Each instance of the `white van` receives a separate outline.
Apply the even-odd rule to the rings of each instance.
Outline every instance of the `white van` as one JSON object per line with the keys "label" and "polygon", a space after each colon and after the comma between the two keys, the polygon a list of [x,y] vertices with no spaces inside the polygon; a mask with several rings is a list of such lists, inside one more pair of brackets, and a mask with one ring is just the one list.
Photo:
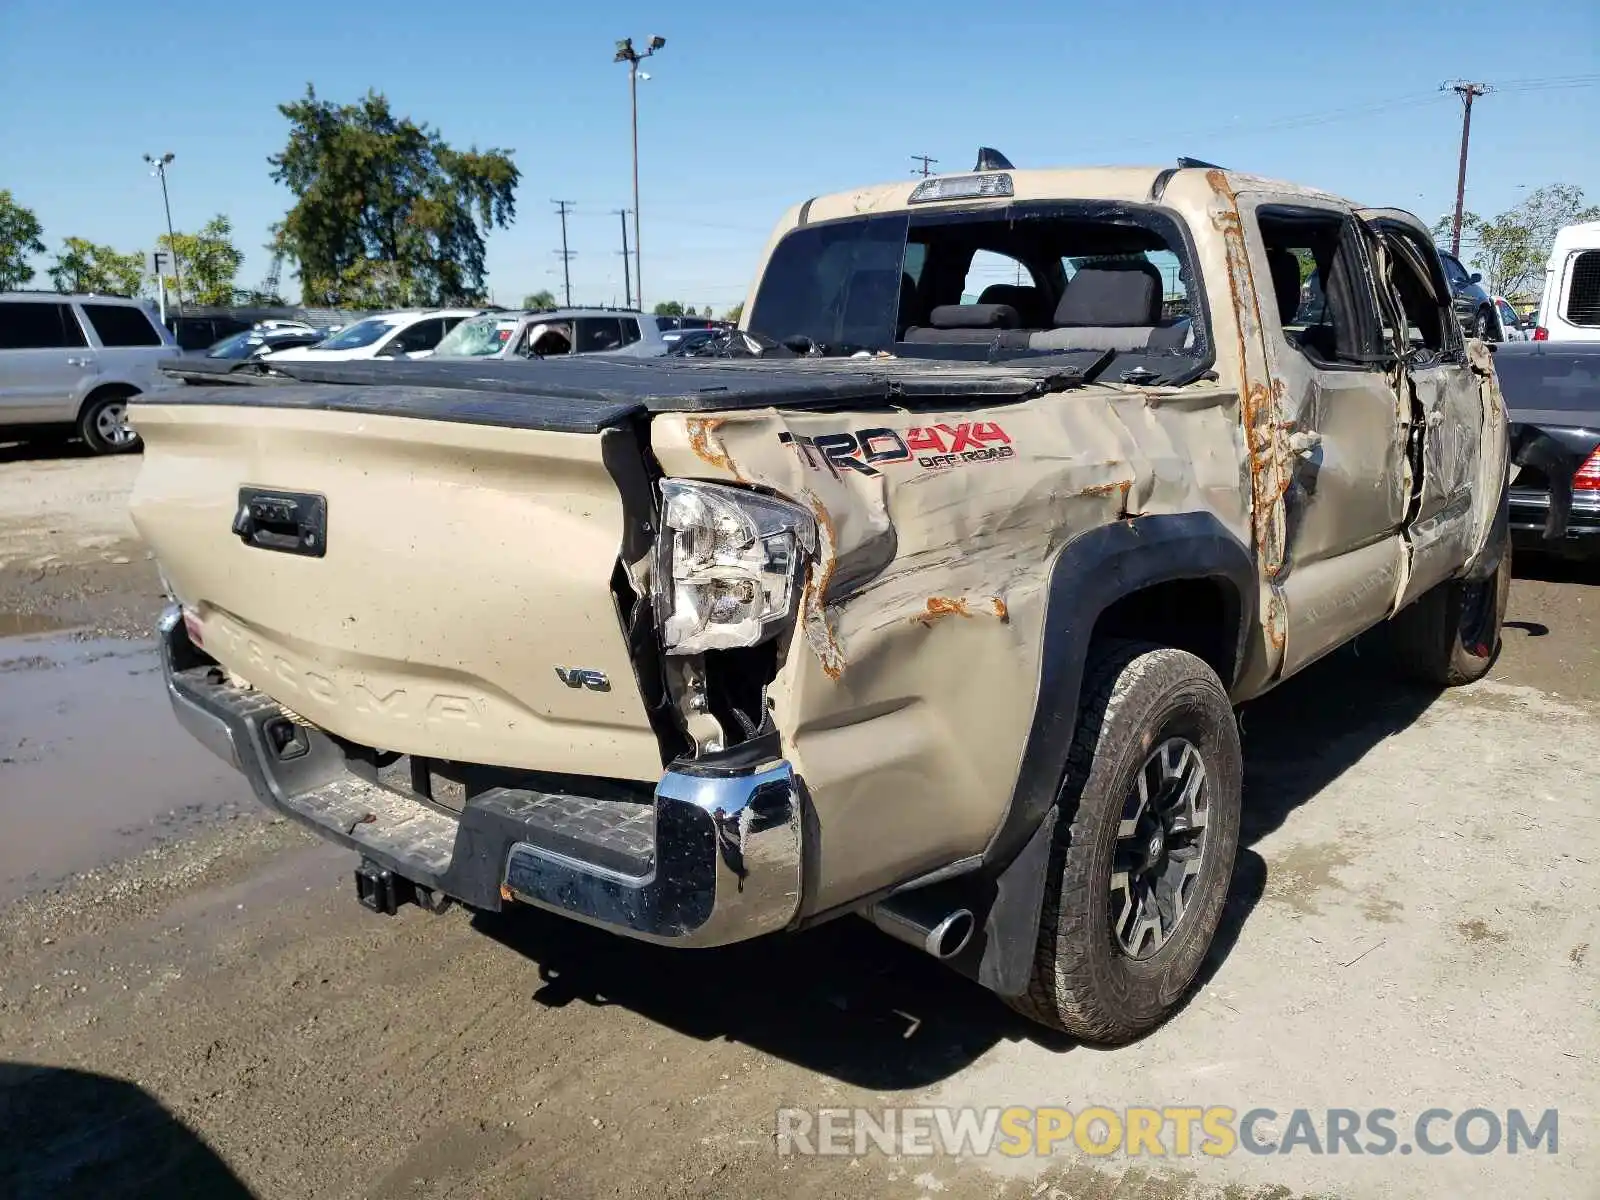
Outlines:
{"label": "white van", "polygon": [[1534,340],[1600,342],[1600,220],[1568,226],[1558,231],[1547,267],[1538,325],[1533,334]]}

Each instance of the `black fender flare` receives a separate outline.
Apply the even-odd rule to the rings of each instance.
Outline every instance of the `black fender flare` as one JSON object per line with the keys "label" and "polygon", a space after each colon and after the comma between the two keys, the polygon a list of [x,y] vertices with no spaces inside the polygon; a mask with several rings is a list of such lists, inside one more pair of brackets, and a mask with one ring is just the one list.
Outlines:
{"label": "black fender flare", "polygon": [[1212,580],[1224,583],[1225,617],[1235,628],[1231,671],[1223,673],[1225,688],[1236,682],[1256,613],[1259,578],[1251,550],[1211,513],[1141,516],[1097,528],[1068,541],[1058,552],[1050,568],[1036,705],[1008,811],[985,851],[979,877],[986,881],[987,912],[970,952],[952,964],[1000,995],[1019,995],[1026,987],[1034,955],[1050,841],[1058,818],[1056,803],[1078,719],[1083,675],[1096,621],[1117,600],[1154,585],[1183,580]]}

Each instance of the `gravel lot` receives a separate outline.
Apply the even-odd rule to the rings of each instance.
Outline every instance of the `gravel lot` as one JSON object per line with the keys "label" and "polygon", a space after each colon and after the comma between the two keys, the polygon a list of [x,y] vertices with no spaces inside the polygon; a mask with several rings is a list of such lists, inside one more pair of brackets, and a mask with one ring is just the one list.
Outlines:
{"label": "gravel lot", "polygon": [[[1153,1037],[1113,1053],[1075,1047],[1037,1032],[983,992],[855,920],[723,951],[672,952],[622,941],[542,914],[373,917],[352,902],[348,858],[257,809],[240,780],[189,742],[167,713],[146,632],[160,604],[156,572],[124,514],[137,460],[42,456],[0,445],[0,905],[0,1195],[819,1197],[1291,1200],[1295,1197],[1600,1197],[1600,785],[1600,572],[1523,564],[1501,662],[1485,683],[1438,697],[1395,687],[1359,653],[1339,654],[1243,712],[1247,827],[1224,934],[1186,1010]],[[1010,1104],[1393,1108],[1407,1120],[1427,1108],[1561,1110],[1557,1154],[1087,1159],[781,1158],[773,1150],[774,1111],[781,1106]]]}

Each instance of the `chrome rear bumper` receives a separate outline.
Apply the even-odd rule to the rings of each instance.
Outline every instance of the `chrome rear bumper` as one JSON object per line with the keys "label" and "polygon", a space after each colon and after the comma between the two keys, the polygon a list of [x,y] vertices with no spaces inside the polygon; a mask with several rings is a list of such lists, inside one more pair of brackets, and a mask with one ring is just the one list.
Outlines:
{"label": "chrome rear bumper", "polygon": [[356,770],[347,745],[316,729],[304,729],[286,758],[282,708],[264,693],[227,684],[213,661],[191,642],[176,605],[163,614],[158,627],[167,691],[178,720],[200,742],[244,774],[262,802],[413,883],[481,909],[498,910],[506,900],[527,903],[641,940],[687,947],[723,945],[783,929],[795,921],[802,897],[804,787],[787,762],[776,757],[747,770],[716,770],[687,763],[666,772],[653,792],[619,800],[614,793],[581,795],[515,787],[491,787],[469,797],[458,816]]}

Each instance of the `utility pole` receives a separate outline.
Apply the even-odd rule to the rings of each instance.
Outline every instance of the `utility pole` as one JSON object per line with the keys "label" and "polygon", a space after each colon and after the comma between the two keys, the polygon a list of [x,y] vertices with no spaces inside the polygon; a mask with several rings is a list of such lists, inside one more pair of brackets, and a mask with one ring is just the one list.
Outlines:
{"label": "utility pole", "polygon": [[172,253],[176,298],[177,313],[180,318],[183,313],[183,304],[181,284],[181,272],[171,217],[165,169],[174,160],[175,155],[169,151],[157,158],[147,153],[143,155],[144,161],[155,168],[152,174],[160,178],[169,237],[169,249]]}
{"label": "utility pole", "polygon": [[1491,87],[1483,83],[1459,80],[1441,85],[1441,90],[1452,90],[1461,97],[1463,104],[1463,117],[1457,188],[1451,234],[1451,255],[1459,257],[1472,109],[1474,99],[1491,91]]}
{"label": "utility pole", "polygon": [[640,53],[634,47],[631,38],[617,40],[614,62],[628,62],[629,72],[632,130],[632,153],[635,280],[638,307],[643,310],[642,264],[640,222],[637,83],[640,76],[639,63],[664,48],[666,41],[664,37],[653,35],[648,39],[646,52]]}
{"label": "utility pole", "polygon": [[631,277],[629,258],[630,253],[628,239],[627,215],[629,210],[625,209],[615,210],[620,219],[622,244],[621,255],[623,259],[625,278],[625,306],[631,308],[633,304]]}
{"label": "utility pole", "polygon": [[551,203],[557,206],[560,217],[562,232],[562,249],[556,253],[562,259],[566,308],[572,308],[572,299],[570,281],[570,260],[575,254],[568,249],[567,224],[567,217],[571,202],[563,200],[552,200]]}
{"label": "utility pole", "polygon": [[913,168],[912,173],[917,174],[925,178],[931,174],[931,165],[938,162],[938,159],[925,155],[911,155],[910,158],[915,162],[920,162],[921,166],[920,169]]}

